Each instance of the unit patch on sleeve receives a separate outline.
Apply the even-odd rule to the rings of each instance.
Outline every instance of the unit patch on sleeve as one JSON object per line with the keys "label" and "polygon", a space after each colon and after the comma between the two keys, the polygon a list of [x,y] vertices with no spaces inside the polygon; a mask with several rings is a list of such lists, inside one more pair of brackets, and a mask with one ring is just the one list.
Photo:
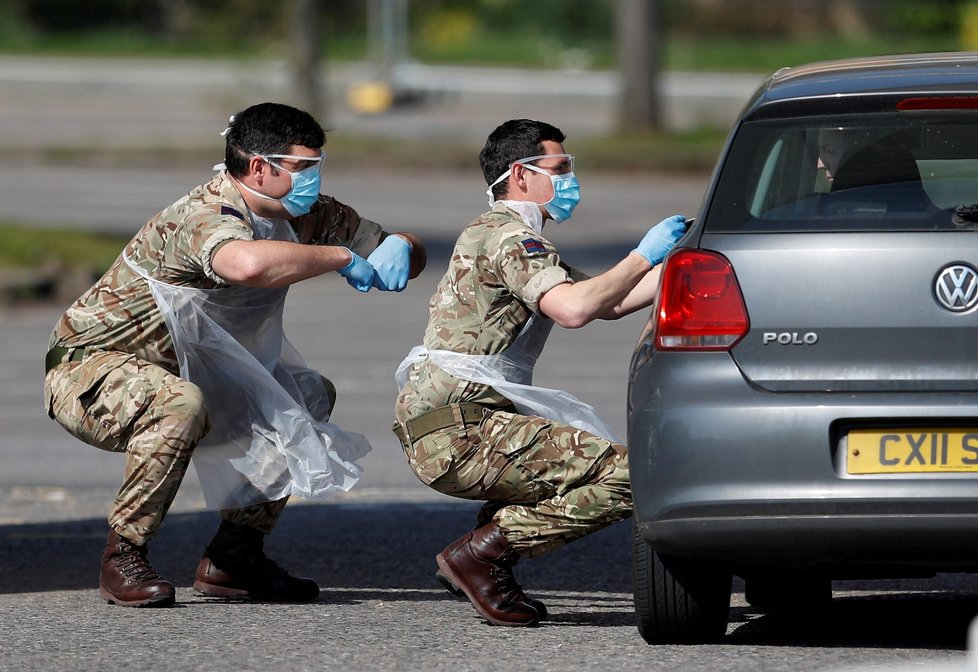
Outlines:
{"label": "unit patch on sleeve", "polygon": [[529,255],[538,255],[547,253],[547,250],[545,246],[541,241],[531,238],[520,241]]}
{"label": "unit patch on sleeve", "polygon": [[238,211],[230,206],[226,205],[221,205],[221,215],[230,215],[242,220],[246,218]]}

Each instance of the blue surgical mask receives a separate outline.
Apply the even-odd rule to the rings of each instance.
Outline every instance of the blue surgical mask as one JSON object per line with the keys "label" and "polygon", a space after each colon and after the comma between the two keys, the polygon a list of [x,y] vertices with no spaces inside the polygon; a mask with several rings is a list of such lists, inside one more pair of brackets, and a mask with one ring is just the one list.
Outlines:
{"label": "blue surgical mask", "polygon": [[565,221],[571,217],[574,210],[580,202],[581,193],[578,181],[574,173],[555,175],[550,176],[554,191],[554,197],[544,206],[556,224]]}
{"label": "blue surgical mask", "polygon": [[550,215],[554,222],[558,224],[569,219],[580,201],[580,188],[576,175],[572,172],[560,174],[551,174],[531,164],[524,164],[525,168],[548,175],[552,183],[554,195],[547,203],[543,204],[544,208]]}
{"label": "blue surgical mask", "polygon": [[[291,155],[270,155],[266,156],[255,154],[274,167],[289,174],[291,181],[291,188],[285,196],[277,199],[260,193],[242,184],[245,189],[258,196],[270,200],[279,200],[292,217],[297,217],[308,213],[319,196],[321,185],[321,169],[325,159],[325,155],[321,155],[318,160],[314,157],[307,157]],[[290,172],[271,158],[286,158],[317,161],[314,165],[297,172]]]}
{"label": "blue surgical mask", "polygon": [[272,161],[266,158],[271,165],[290,174],[292,185],[290,191],[279,200],[288,212],[294,217],[300,216],[308,213],[319,196],[321,185],[320,162],[298,172],[291,172]]}

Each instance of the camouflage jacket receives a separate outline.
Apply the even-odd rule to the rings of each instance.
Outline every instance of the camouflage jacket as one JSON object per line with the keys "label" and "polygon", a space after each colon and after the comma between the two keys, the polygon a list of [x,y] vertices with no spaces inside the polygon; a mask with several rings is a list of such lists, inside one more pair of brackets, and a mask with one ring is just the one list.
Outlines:
{"label": "camouflage jacket", "polygon": [[[253,240],[254,236],[247,207],[239,192],[226,172],[220,172],[209,182],[199,186],[158,214],[142,227],[125,248],[125,254],[153,277],[175,285],[209,289],[227,284],[212,268],[212,256],[222,244],[232,240]],[[159,365],[176,374],[179,368],[168,331],[146,281],[130,269],[121,254],[105,274],[67,310],[55,327],[49,346],[82,347],[125,352]],[[310,213],[292,221],[292,225],[300,243],[346,246],[365,258],[387,234],[375,223],[362,218],[352,208],[321,194]]]}
{"label": "camouflage jacket", "polygon": [[[545,293],[557,285],[588,277],[562,263],[554,246],[528,226],[520,215],[497,202],[492,210],[482,215],[463,230],[455,245],[448,268],[429,303],[429,319],[422,344],[429,350],[440,349],[479,355],[500,353],[509,346],[533,313],[539,313],[538,302]],[[398,397],[395,413],[398,420],[405,421],[443,405],[466,401],[495,406],[509,406],[510,402],[489,386],[463,381],[453,377],[427,360],[414,365]]]}

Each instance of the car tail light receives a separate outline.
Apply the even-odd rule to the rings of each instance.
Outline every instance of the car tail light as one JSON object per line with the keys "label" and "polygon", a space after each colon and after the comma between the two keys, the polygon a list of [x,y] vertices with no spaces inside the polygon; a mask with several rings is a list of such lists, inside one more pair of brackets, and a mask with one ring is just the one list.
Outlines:
{"label": "car tail light", "polygon": [[904,111],[937,110],[970,109],[978,109],[978,97],[974,96],[936,96],[932,97],[913,97],[904,99],[898,102],[896,106],[897,110]]}
{"label": "car tail light", "polygon": [[741,291],[732,267],[726,258],[717,253],[691,249],[679,249],[670,256],[663,271],[658,314],[654,335],[657,350],[728,350],[749,331],[749,320]]}

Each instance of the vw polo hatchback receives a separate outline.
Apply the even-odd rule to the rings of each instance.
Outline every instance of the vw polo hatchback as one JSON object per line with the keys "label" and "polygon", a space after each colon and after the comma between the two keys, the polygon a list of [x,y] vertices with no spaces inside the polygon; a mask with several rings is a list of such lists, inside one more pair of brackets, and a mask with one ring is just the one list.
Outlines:
{"label": "vw polo hatchback", "polygon": [[629,380],[628,440],[635,509],[634,564],[635,603],[640,633],[649,642],[716,640],[726,632],[732,575],[744,579],[747,602],[761,606],[812,606],[830,599],[832,579],[930,576],[939,571],[978,571],[978,54],[929,54],[826,62],[782,70],[769,77],[746,106],[729,137],[696,220],[664,266],[658,303],[633,355]]}

